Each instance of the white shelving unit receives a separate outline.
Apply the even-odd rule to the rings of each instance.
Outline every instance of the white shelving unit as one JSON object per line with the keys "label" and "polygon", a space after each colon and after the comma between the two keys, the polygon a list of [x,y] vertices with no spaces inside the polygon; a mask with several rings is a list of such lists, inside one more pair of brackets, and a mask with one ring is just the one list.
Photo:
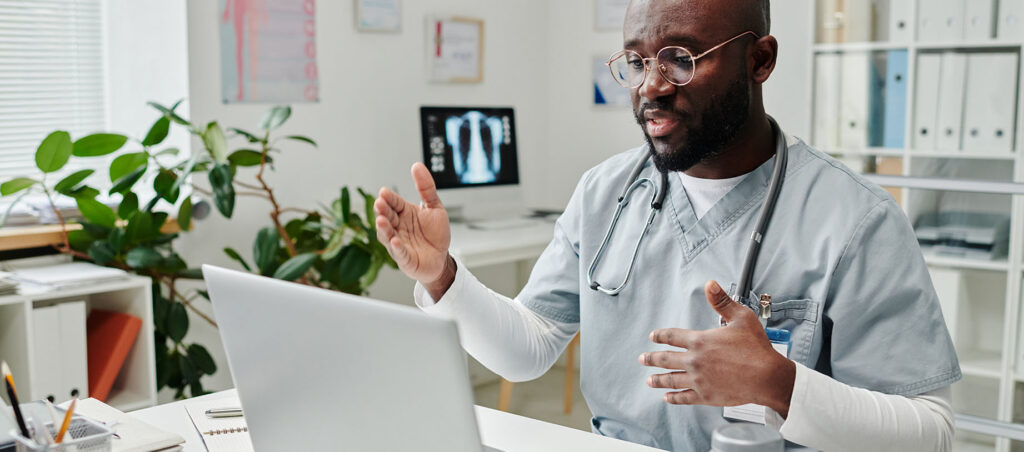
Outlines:
{"label": "white shelving unit", "polygon": [[85,300],[87,311],[98,309],[125,313],[142,319],[142,326],[106,402],[124,412],[154,406],[157,401],[151,284],[150,278],[131,276],[121,280],[65,290],[0,297],[0,359],[8,361],[18,386],[19,398],[27,398],[26,394],[32,394],[33,381],[38,378],[33,350],[34,344],[34,325],[32,313],[34,307],[68,301]]}
{"label": "white shelving unit", "polygon": [[[864,0],[862,4],[889,5],[911,2],[906,41],[837,42],[819,43],[817,39],[831,31],[818,31],[829,0],[815,0],[807,18],[812,25],[808,71],[810,108],[815,109],[820,104],[816,86],[819,55],[865,53],[869,55],[894,51],[906,51],[907,59],[904,141],[903,147],[871,147],[844,148],[836,145],[834,135],[823,140],[812,136],[811,142],[825,152],[853,160],[881,158],[899,159],[901,168],[897,177],[877,177],[892,184],[881,184],[894,189],[912,221],[916,213],[911,202],[922,193],[972,193],[964,196],[1004,196],[1010,220],[1008,256],[1002,259],[986,260],[926,254],[928,267],[946,278],[936,283],[945,317],[957,347],[964,379],[954,385],[954,410],[959,414],[1024,425],[1024,350],[1022,301],[1024,276],[1024,187],[1016,184],[1024,183],[1024,104],[1021,98],[1024,69],[1024,40],[1009,40],[995,37],[985,40],[918,41],[918,26],[921,8],[938,8],[933,0]],[[1003,52],[1017,54],[1017,93],[1006,93],[1017,100],[1013,152],[963,148],[958,151],[914,148],[915,100],[918,78],[918,55],[938,52]],[[954,450],[1024,451],[1024,441],[1014,441],[997,433],[981,434],[972,422],[959,422]],[[947,180],[942,185],[920,180],[942,176],[923,173],[938,159],[946,159],[946,165],[1005,165],[1005,178],[980,176],[978,181]],[[996,9],[993,27],[998,27],[998,5],[1024,0],[990,0]],[[821,100],[832,99],[841,105],[843,96],[828,91]],[[807,130],[816,130],[816,118],[821,112],[814,111]],[[942,92],[942,96],[962,94]],[[877,40],[878,33],[868,33]],[[889,27],[887,22],[875,26]],[[948,280],[954,274],[956,281]]]}

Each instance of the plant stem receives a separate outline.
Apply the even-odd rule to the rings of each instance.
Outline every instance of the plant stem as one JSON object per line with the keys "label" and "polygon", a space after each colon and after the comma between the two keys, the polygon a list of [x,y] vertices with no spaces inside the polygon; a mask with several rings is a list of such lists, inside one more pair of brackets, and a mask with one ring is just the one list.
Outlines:
{"label": "plant stem", "polygon": [[266,194],[272,206],[272,210],[270,214],[271,219],[288,250],[290,256],[295,257],[297,253],[295,246],[290,236],[280,222],[281,208],[277,201],[273,191],[266,182],[263,177],[266,168],[267,158],[266,158],[270,148],[267,141],[269,131],[261,142],[261,157],[260,168],[255,177]]}

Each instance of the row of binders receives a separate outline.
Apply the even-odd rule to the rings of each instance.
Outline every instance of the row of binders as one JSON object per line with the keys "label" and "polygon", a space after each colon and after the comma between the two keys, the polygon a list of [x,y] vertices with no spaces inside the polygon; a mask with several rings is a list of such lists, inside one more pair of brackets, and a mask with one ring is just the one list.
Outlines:
{"label": "row of binders", "polygon": [[1008,153],[1014,150],[1017,103],[1018,54],[1005,52],[931,52],[918,54],[913,110],[908,110],[908,53],[905,49],[883,52],[822,53],[815,56],[814,117],[813,142],[825,150],[861,150],[874,147],[901,148],[906,146],[907,115],[913,113],[911,148],[926,151],[956,151],[994,153]]}
{"label": "row of binders", "polygon": [[971,40],[1024,40],[1024,0],[817,0],[817,42],[824,43],[879,41],[902,42],[910,41],[914,2],[918,2],[916,22],[917,40],[928,42]]}

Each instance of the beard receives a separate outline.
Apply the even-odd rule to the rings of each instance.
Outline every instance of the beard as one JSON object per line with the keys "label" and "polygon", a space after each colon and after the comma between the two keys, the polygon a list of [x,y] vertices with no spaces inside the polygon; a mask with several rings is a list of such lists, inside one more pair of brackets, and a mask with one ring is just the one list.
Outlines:
{"label": "beard", "polygon": [[[749,120],[750,92],[746,77],[740,77],[728,87],[724,95],[712,96],[707,108],[699,115],[700,123],[687,131],[686,138],[681,146],[666,153],[652,152],[652,159],[658,171],[685,171],[699,163],[713,159],[719,155],[726,146],[734,140],[738,132]],[[635,118],[641,126],[650,149],[655,149],[653,141],[646,130],[643,112],[649,109],[659,109],[672,111],[672,106],[660,99],[643,104],[634,111]]]}

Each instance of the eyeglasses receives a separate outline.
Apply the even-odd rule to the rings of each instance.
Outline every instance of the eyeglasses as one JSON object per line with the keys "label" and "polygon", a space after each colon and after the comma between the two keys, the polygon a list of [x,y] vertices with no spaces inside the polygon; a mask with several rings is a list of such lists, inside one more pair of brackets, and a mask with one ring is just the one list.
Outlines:
{"label": "eyeglasses", "polygon": [[650,69],[648,61],[653,60],[663,78],[670,83],[677,86],[687,85],[694,78],[696,60],[697,60],[748,34],[759,38],[756,32],[746,31],[695,56],[687,48],[676,46],[668,46],[661,49],[654,58],[644,58],[637,52],[630,50],[622,50],[613,54],[605,64],[609,67],[613,77],[620,85],[632,89],[641,86],[644,82]]}

